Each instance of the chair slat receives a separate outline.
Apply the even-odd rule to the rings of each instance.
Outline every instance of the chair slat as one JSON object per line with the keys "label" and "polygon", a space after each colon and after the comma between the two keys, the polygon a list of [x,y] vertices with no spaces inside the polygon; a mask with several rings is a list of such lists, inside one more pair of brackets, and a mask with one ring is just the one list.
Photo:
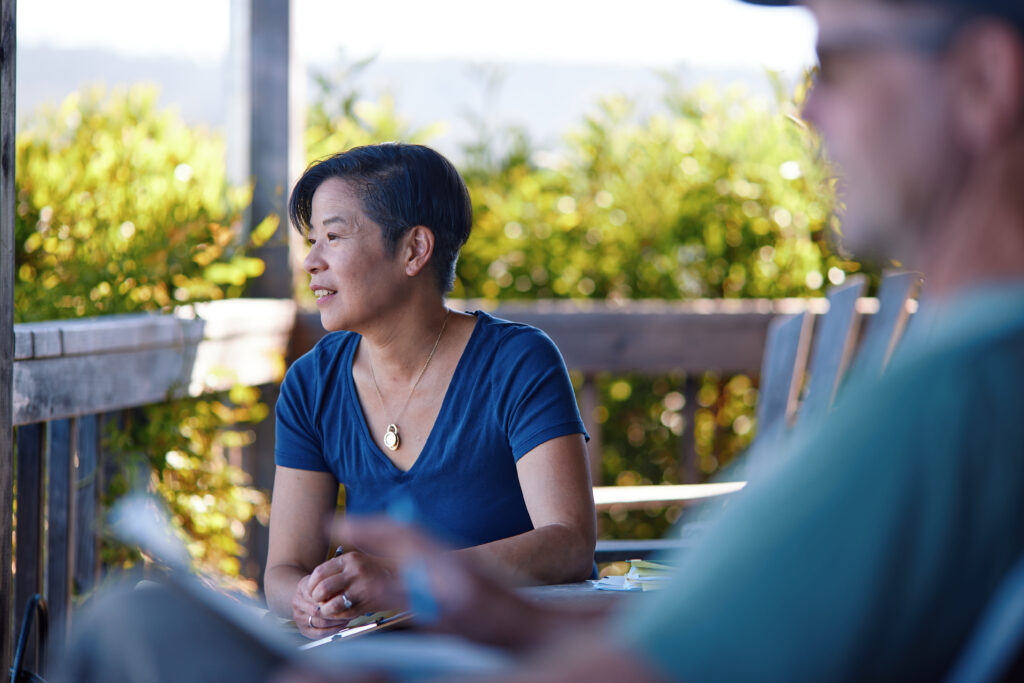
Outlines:
{"label": "chair slat", "polygon": [[796,410],[798,395],[805,367],[812,320],[808,311],[795,315],[778,318],[772,322],[769,328],[763,360],[757,410],[758,438],[774,433],[788,426]]}
{"label": "chair slat", "polygon": [[878,310],[869,320],[851,371],[851,375],[869,374],[878,375],[884,370],[897,344],[905,331],[909,316],[908,303],[918,292],[923,281],[921,274],[914,272],[892,272],[884,275],[877,296],[879,304]]}
{"label": "chair slat", "polygon": [[821,319],[816,331],[806,393],[798,413],[797,423],[808,424],[821,419],[831,407],[841,379],[849,363],[858,334],[860,316],[856,309],[857,301],[863,294],[866,286],[866,279],[862,276],[855,276],[848,279],[842,286],[833,289],[828,293],[829,310]]}

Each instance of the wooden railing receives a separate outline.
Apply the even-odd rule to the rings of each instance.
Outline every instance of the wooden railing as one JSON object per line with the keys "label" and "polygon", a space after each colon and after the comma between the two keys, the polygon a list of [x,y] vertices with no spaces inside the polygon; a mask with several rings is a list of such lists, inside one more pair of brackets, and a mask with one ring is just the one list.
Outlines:
{"label": "wooden railing", "polygon": [[[291,358],[309,349],[323,333],[317,313],[296,313],[291,301],[261,300],[218,301],[172,315],[131,315],[15,326],[14,403],[17,449],[17,535],[14,613],[18,620],[29,596],[40,591],[48,599],[57,631],[69,622],[72,594],[88,591],[100,574],[96,543],[99,493],[103,485],[102,421],[111,413],[179,397],[226,389],[237,383],[257,386],[280,381],[286,347]],[[486,309],[500,317],[535,325],[548,333],[561,350],[570,370],[582,373],[581,408],[592,442],[593,471],[599,473],[601,425],[594,417],[599,405],[595,379],[599,372],[683,373],[692,378],[707,370],[756,375],[759,371],[767,327],[774,315],[805,310],[824,312],[823,299],[665,302],[631,302],[622,305],[582,302],[532,302],[489,306],[481,302],[450,302],[458,310]],[[261,461],[272,470],[273,433],[266,428],[257,435]],[[685,385],[688,410],[695,406],[696,379]],[[862,300],[861,311],[873,313],[873,300]]]}
{"label": "wooden railing", "polygon": [[[727,374],[747,374],[755,377],[759,373],[768,325],[774,316],[807,310],[821,314],[828,308],[824,299],[733,300],[703,300],[680,302],[656,301],[632,301],[620,304],[585,301],[554,301],[514,302],[452,301],[448,304],[457,311],[483,309],[500,318],[526,323],[544,330],[558,346],[569,369],[583,375],[578,397],[582,416],[590,436],[591,475],[595,485],[601,483],[602,429],[596,416],[600,407],[596,378],[601,372],[650,374],[685,373],[686,378],[679,390],[684,396],[683,420],[688,426],[694,423],[700,375],[710,369]],[[298,315],[292,349],[293,355],[307,350],[324,334],[317,312]],[[691,429],[690,437],[682,440],[680,480],[686,484],[701,481]],[[862,299],[859,310],[870,314],[878,307],[873,299]]]}
{"label": "wooden railing", "polygon": [[88,592],[100,575],[97,548],[98,508],[105,464],[101,444],[102,422],[121,410],[226,389],[238,383],[255,386],[281,381],[285,353],[294,321],[295,307],[291,301],[259,300],[234,300],[205,304],[180,310],[174,315],[131,315],[16,325],[13,377],[13,421],[16,428],[16,539],[13,612],[7,623],[17,623],[30,596],[43,593],[50,609],[51,636],[58,641],[69,620],[72,594]]}

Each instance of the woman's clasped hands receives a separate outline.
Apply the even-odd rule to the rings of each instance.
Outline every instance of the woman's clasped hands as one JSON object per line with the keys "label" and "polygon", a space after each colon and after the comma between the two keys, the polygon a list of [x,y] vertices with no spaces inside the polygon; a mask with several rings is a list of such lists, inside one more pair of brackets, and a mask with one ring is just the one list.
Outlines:
{"label": "woman's clasped hands", "polygon": [[292,615],[299,630],[308,638],[321,638],[337,631],[358,616],[379,611],[401,609],[405,607],[400,582],[395,579],[394,567],[390,560],[382,557],[369,555],[357,550],[343,553],[340,545],[334,556],[316,567],[313,572],[301,578],[292,597]]}

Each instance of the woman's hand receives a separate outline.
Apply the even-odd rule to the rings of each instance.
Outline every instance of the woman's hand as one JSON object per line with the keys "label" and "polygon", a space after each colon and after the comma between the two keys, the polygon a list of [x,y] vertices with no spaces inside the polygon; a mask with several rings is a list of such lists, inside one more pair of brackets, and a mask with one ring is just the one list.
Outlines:
{"label": "woman's hand", "polygon": [[313,639],[323,638],[344,626],[350,618],[332,619],[326,618],[322,613],[321,604],[312,598],[310,590],[312,575],[307,575],[298,582],[292,601],[292,616],[300,632],[308,638]]}
{"label": "woman's hand", "polygon": [[[486,644],[515,649],[527,649],[543,641],[547,614],[509,589],[479,566],[469,557],[451,552],[423,533],[409,526],[397,524],[386,518],[345,518],[335,521],[333,531],[371,551],[387,551],[396,561],[395,577],[405,577],[405,584],[394,587],[409,603],[420,623],[435,630],[457,634]],[[426,592],[426,594],[405,596],[405,590]],[[432,614],[422,614],[425,606]]]}
{"label": "woman's hand", "polygon": [[404,608],[400,585],[395,579],[392,564],[386,559],[354,551],[334,557],[316,567],[313,572],[298,582],[292,604],[295,621],[304,634],[321,637],[329,630],[335,630],[352,619],[366,613]]}

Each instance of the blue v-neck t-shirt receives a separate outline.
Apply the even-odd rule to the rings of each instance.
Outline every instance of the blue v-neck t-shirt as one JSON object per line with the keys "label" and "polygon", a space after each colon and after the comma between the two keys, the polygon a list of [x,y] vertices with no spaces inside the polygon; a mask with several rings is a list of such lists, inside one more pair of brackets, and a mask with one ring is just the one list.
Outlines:
{"label": "blue v-neck t-shirt", "polygon": [[401,499],[413,501],[420,523],[458,547],[469,547],[533,530],[515,468],[519,458],[552,438],[585,432],[565,365],[556,345],[541,331],[527,325],[505,321],[478,310],[477,323],[453,375],[436,421],[418,458],[408,471],[399,470],[376,445],[369,432],[352,376],[353,361],[361,336],[351,332],[330,332],[288,369],[276,406],[276,464],[286,467],[331,473],[345,488],[346,511],[351,514],[383,513],[390,502]]}

